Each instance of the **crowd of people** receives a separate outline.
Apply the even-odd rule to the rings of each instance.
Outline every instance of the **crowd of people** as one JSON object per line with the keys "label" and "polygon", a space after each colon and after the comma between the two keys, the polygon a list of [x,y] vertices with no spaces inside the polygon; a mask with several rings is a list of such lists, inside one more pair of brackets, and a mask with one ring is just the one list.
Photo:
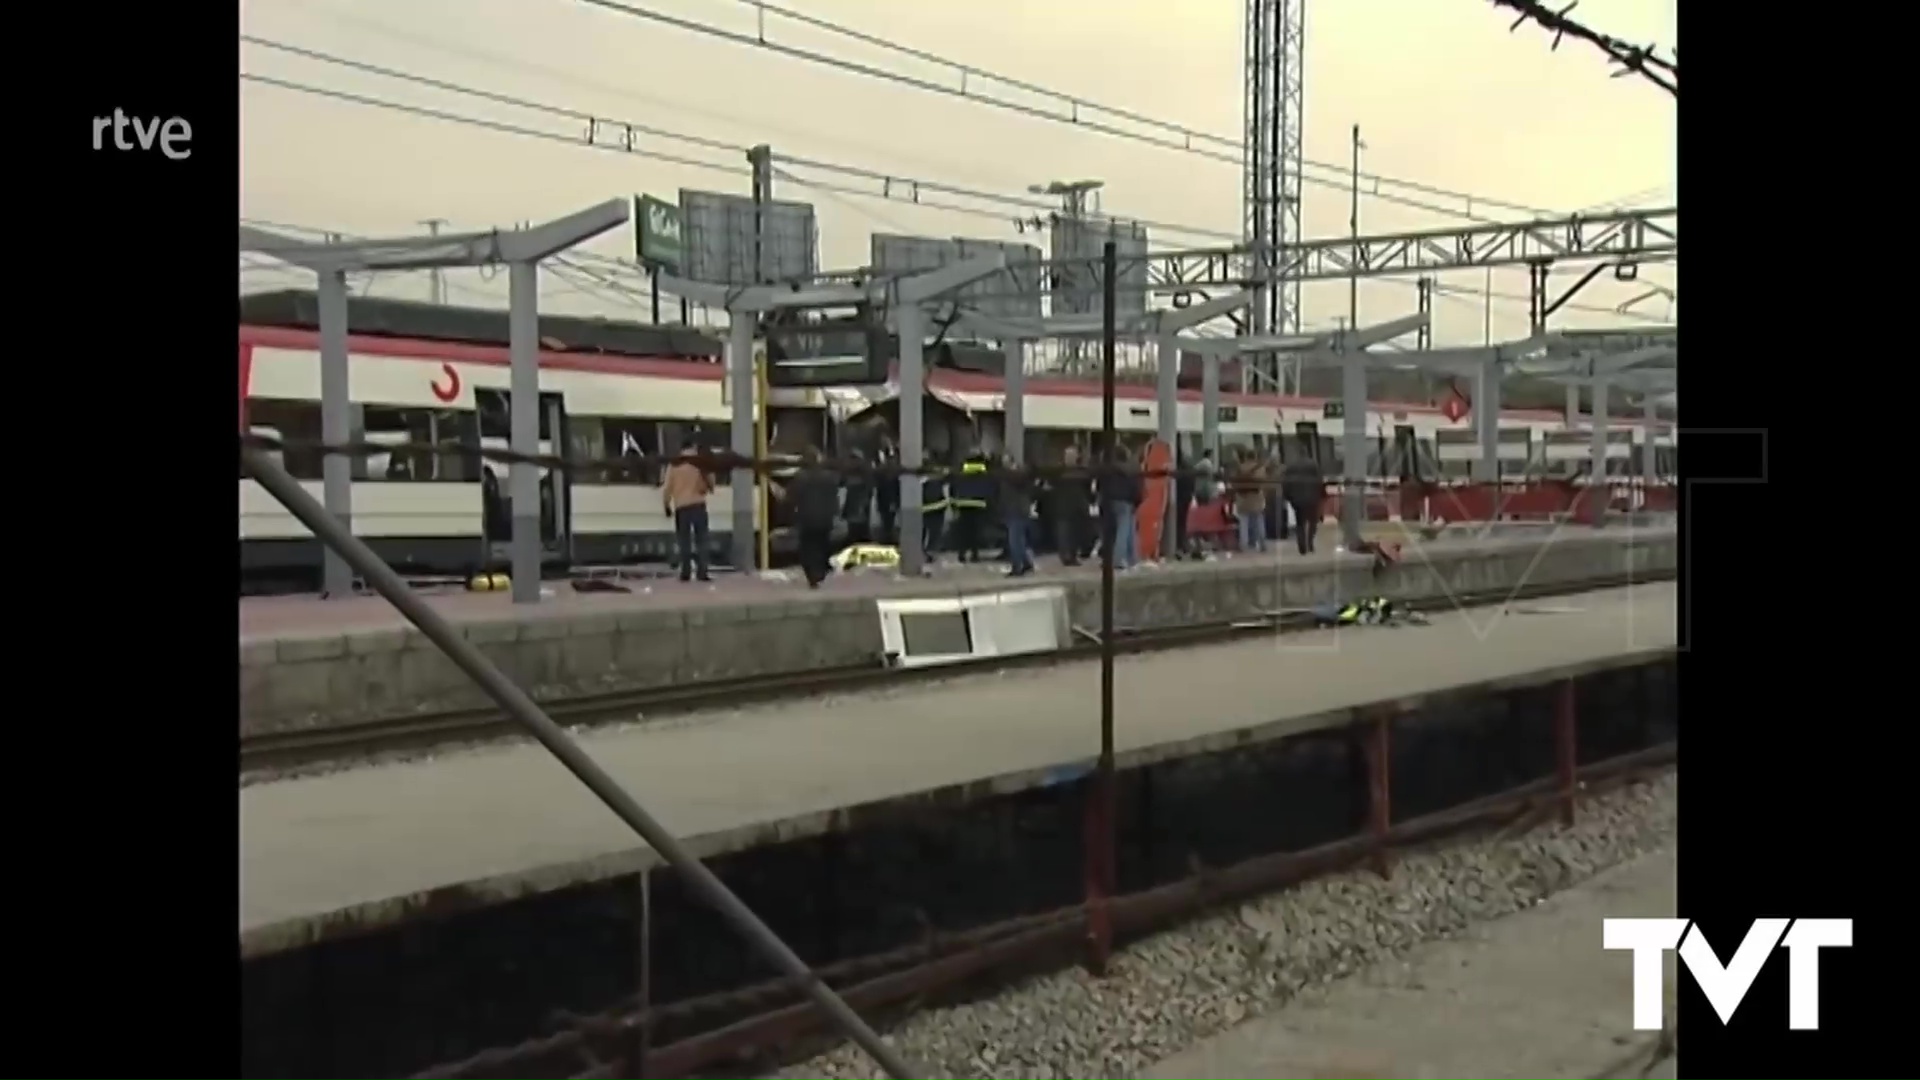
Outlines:
{"label": "crowd of people", "polygon": [[[1077,565],[1097,552],[1106,517],[1112,520],[1114,566],[1124,572],[1140,563],[1138,519],[1150,479],[1124,444],[1109,468],[1088,468],[1076,448],[1067,447],[1054,467],[1035,471],[1008,454],[994,460],[978,449],[921,479],[923,548],[931,562],[947,554],[961,563],[981,563],[997,530],[1009,578],[1033,574],[1036,546],[1055,552],[1065,566]],[[1264,456],[1241,446],[1223,470],[1209,451],[1177,466],[1168,491],[1176,506],[1174,552],[1197,559],[1217,551],[1266,552],[1273,541],[1292,539],[1301,555],[1315,551],[1325,478],[1310,456],[1284,461],[1277,446]],[[799,565],[810,588],[826,580],[837,544],[898,544],[899,486],[890,479],[899,460],[892,440],[883,435],[870,455],[850,450],[846,461],[830,467],[816,448],[803,451],[795,472],[772,486],[796,534]],[[689,443],[666,473],[661,494],[675,525],[680,580],[709,580],[706,559],[712,479],[698,464],[699,446]]]}

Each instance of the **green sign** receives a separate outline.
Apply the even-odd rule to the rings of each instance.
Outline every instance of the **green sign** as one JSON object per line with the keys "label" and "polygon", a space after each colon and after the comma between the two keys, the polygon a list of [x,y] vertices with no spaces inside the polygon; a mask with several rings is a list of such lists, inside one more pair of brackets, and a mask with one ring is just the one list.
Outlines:
{"label": "green sign", "polygon": [[1342,419],[1344,415],[1344,402],[1337,400],[1328,400],[1323,403],[1323,419]]}
{"label": "green sign", "polygon": [[635,198],[634,211],[637,262],[652,268],[678,272],[683,264],[683,248],[681,214],[678,205],[650,196],[642,195]]}

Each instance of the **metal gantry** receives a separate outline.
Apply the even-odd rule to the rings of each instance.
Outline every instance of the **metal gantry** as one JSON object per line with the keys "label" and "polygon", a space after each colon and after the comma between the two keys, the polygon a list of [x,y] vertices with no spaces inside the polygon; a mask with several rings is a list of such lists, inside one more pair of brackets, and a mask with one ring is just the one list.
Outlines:
{"label": "metal gantry", "polygon": [[[1677,208],[1627,210],[1517,222],[1485,223],[1449,228],[1294,242],[1277,262],[1277,275],[1289,282],[1416,275],[1511,266],[1543,266],[1585,261],[1640,262],[1677,256]],[[1221,288],[1254,288],[1260,283],[1248,276],[1248,250],[1243,246],[1156,252],[1120,260],[1122,280],[1144,267],[1150,293],[1174,296]],[[1056,276],[1082,281],[1101,272],[1100,259],[1044,260],[1039,278],[1043,285]]]}
{"label": "metal gantry", "polygon": [[[506,265],[509,271],[510,381],[510,449],[525,459],[510,464],[512,598],[515,603],[537,603],[541,594],[542,539],[540,532],[539,468],[531,462],[539,450],[538,263],[628,222],[628,200],[618,199],[528,228],[313,244],[244,225],[239,228],[240,252],[266,255],[313,271],[318,279],[322,441],[337,447],[355,441],[349,383],[347,274],[372,271],[425,270]],[[351,533],[353,459],[336,451],[322,462],[324,507]],[[323,596],[339,599],[353,596],[353,570],[332,544],[323,546]]]}

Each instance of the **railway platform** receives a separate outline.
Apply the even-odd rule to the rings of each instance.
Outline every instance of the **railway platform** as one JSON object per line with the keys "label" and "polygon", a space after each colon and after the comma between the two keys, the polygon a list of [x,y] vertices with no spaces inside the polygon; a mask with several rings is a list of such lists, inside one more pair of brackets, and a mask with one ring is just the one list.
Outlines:
{"label": "railway platform", "polygon": [[[681,723],[585,734],[585,747],[699,855],[712,857],[858,826],[904,807],[953,805],[1077,780],[1089,770],[1099,739],[1097,665],[1072,663],[1044,669],[977,675],[834,702],[789,702],[700,717]],[[243,955],[260,956],[409,920],[418,915],[479,907],[635,872],[658,859],[537,745],[471,749],[432,759],[250,786],[241,791],[241,939]],[[1453,694],[1546,684],[1670,655],[1677,640],[1677,589],[1669,583],[1581,594],[1539,609],[1468,609],[1442,613],[1426,627],[1349,629],[1128,658],[1116,671],[1116,764],[1133,769],[1350,724],[1358,712],[1388,702],[1411,709]]]}
{"label": "railway platform", "polygon": [[[1005,591],[1011,584],[997,565],[945,566],[922,580],[902,580],[890,572],[862,571],[831,577],[818,592],[786,579],[723,575],[710,585],[666,579],[627,581],[624,592],[576,592],[562,581],[540,605],[517,609],[501,594],[470,594],[450,588],[429,598],[513,678],[540,700],[877,663],[884,651],[878,601],[962,597]],[[1356,595],[1383,593],[1411,602],[1443,603],[1450,594],[1622,578],[1630,573],[1671,571],[1678,563],[1676,533],[1664,527],[1522,529],[1484,539],[1454,531],[1426,541],[1409,535],[1399,563],[1375,574],[1372,557],[1328,552],[1305,557],[1289,552],[1143,567],[1121,576],[1116,593],[1116,624],[1122,628],[1143,629],[1234,619]],[[240,600],[240,728],[243,735],[303,730],[488,705],[478,689],[383,600],[370,596],[328,602],[300,596]],[[1060,586],[1073,626],[1098,626],[1099,567],[1055,565],[1016,584]]]}

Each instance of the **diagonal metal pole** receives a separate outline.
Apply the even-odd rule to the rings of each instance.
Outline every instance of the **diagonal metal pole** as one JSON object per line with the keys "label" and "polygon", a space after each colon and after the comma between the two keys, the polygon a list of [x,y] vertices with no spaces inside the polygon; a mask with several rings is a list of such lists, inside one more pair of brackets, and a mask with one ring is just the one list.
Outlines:
{"label": "diagonal metal pole", "polygon": [[896,1080],[920,1076],[896,1052],[756,915],[563,731],[539,706],[497,668],[453,626],[412,591],[392,568],[325,510],[286,471],[262,453],[241,446],[242,467],[326,545],[339,553],[373,590],[382,595],[509,714],[532,733],[555,757],[667,862],[684,875],[695,891],[778,969],[799,984],[810,999]]}

